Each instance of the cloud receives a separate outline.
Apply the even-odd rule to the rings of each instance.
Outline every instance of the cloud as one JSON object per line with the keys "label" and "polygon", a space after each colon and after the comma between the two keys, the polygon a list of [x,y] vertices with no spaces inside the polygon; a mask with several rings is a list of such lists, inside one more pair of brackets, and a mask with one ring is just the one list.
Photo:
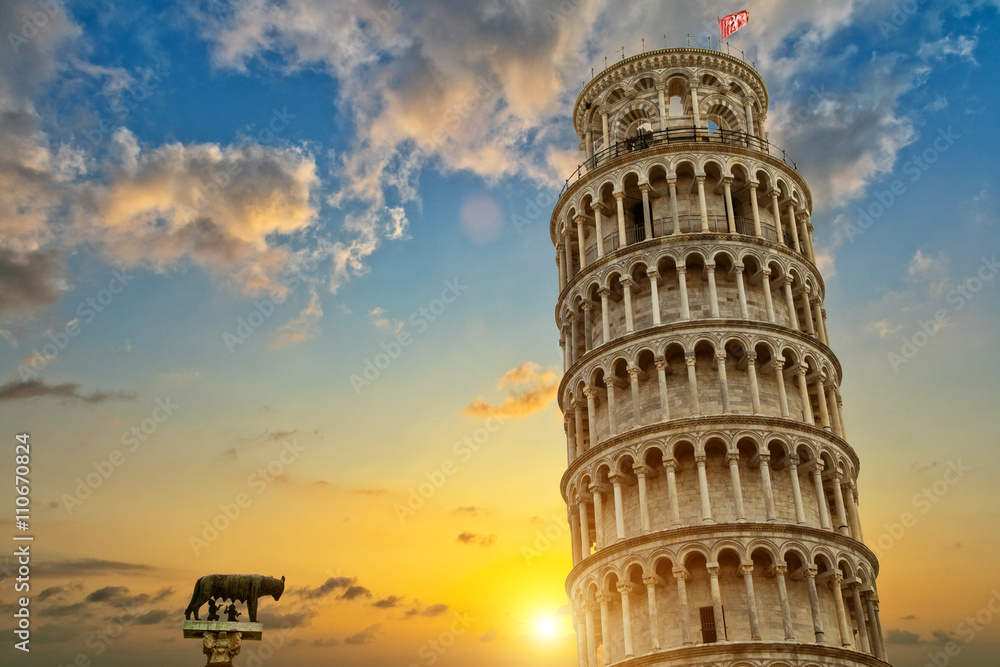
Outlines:
{"label": "cloud", "polygon": [[386,316],[384,308],[376,307],[369,312],[368,317],[376,328],[392,335],[396,335],[402,330],[405,325],[403,321],[390,318]]}
{"label": "cloud", "polygon": [[904,630],[894,629],[889,629],[885,636],[886,643],[902,645],[912,645],[920,643],[921,641],[919,634]]}
{"label": "cloud", "polygon": [[410,617],[417,616],[431,617],[438,616],[446,612],[450,607],[446,604],[439,604],[441,603],[427,606],[422,609],[419,607],[414,607],[406,612],[406,616]]}
{"label": "cloud", "polygon": [[482,418],[493,416],[500,416],[522,418],[546,408],[555,398],[559,383],[559,377],[552,371],[541,371],[540,366],[533,362],[525,362],[504,374],[497,383],[498,391],[512,386],[521,388],[515,390],[497,406],[491,405],[480,396],[463,410],[463,414],[473,417]]}
{"label": "cloud", "polygon": [[376,639],[375,634],[381,632],[382,624],[374,624],[344,639],[345,643],[351,645],[359,645],[373,643]]}
{"label": "cloud", "polygon": [[59,605],[43,608],[38,614],[42,616],[61,617],[68,617],[80,615],[87,611],[87,605],[84,601],[67,605]]}
{"label": "cloud", "polygon": [[932,636],[941,644],[946,644],[952,641],[954,641],[955,637],[954,633],[946,630],[937,630],[932,632]]}
{"label": "cloud", "polygon": [[397,607],[403,598],[401,596],[389,595],[389,596],[373,603],[373,606],[377,608],[385,609]]}
{"label": "cloud", "polygon": [[129,592],[128,588],[124,586],[108,586],[94,591],[85,597],[85,601],[90,602],[103,602],[116,603],[122,601]]}
{"label": "cloud", "polygon": [[481,636],[479,641],[482,642],[487,643],[491,642],[495,640],[499,637],[499,632],[495,629],[491,629]]}
{"label": "cloud", "polygon": [[332,638],[325,639],[318,639],[314,640],[313,645],[320,647],[331,647],[336,646],[340,644],[339,640]]}
{"label": "cloud", "polygon": [[936,41],[922,44],[918,52],[921,57],[928,60],[942,61],[951,56],[956,56],[975,65],[979,64],[975,57],[975,51],[978,45],[978,37],[969,37],[962,35],[957,36],[949,35]]}
{"label": "cloud", "polygon": [[55,250],[41,250],[30,252],[19,253],[9,248],[0,247],[0,315],[12,311],[21,311],[30,313],[40,308],[57,303],[66,287],[65,278],[64,256],[62,252]]}
{"label": "cloud", "polygon": [[485,536],[476,534],[471,532],[462,532],[456,540],[464,544],[472,545],[477,544],[481,547],[489,547],[493,545],[497,539],[496,535]]}
{"label": "cloud", "polygon": [[143,573],[153,570],[147,565],[88,558],[68,560],[41,562],[35,566],[35,573],[51,578],[102,574],[134,574]]}
{"label": "cloud", "polygon": [[170,614],[167,610],[153,610],[136,618],[136,623],[140,625],[153,625],[161,622],[169,618]]}
{"label": "cloud", "polygon": [[258,621],[269,627],[287,629],[303,627],[308,626],[312,618],[304,612],[297,612],[286,614],[275,613],[270,611],[263,610],[258,613]]}
{"label": "cloud", "polygon": [[338,596],[338,599],[347,600],[352,600],[360,598],[372,598],[372,593],[368,588],[358,585],[353,585],[346,588],[342,594]]}
{"label": "cloud", "polygon": [[31,639],[41,644],[65,642],[76,638],[80,633],[78,629],[71,625],[66,623],[50,623],[42,626],[32,633]]}
{"label": "cloud", "polygon": [[76,383],[66,383],[55,385],[50,385],[41,380],[29,380],[25,381],[16,381],[0,386],[0,402],[23,400],[38,398],[53,398],[62,399],[66,402],[78,401],[90,404],[94,404],[112,400],[131,400],[136,398],[136,394],[128,392],[115,392],[95,391],[88,394],[81,393],[79,389],[80,385]]}
{"label": "cloud", "polygon": [[279,349],[314,338],[319,332],[319,322],[324,314],[318,295],[315,290],[311,292],[309,302],[296,317],[277,328],[271,335],[269,345],[270,349]]}

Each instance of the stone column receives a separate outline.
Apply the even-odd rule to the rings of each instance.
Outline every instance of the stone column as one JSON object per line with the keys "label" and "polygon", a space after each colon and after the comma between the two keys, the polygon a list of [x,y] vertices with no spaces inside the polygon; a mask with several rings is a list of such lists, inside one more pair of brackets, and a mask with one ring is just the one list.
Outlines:
{"label": "stone column", "polygon": [[619,235],[619,249],[627,245],[627,240],[625,222],[625,217],[623,200],[625,195],[624,192],[613,193],[617,203],[617,223]]}
{"label": "stone column", "polygon": [[801,254],[805,254],[802,249],[799,238],[795,213],[793,202],[789,201],[786,210],[790,219],[790,227],[794,249]]}
{"label": "stone column", "polygon": [[743,499],[739,467],[739,454],[734,452],[727,455],[727,460],[729,464],[731,481],[733,491],[737,520],[738,523],[747,523]]}
{"label": "stone column", "polygon": [[596,416],[596,402],[597,392],[595,388],[591,386],[587,386],[584,390],[584,394],[587,400],[588,424],[588,440],[591,448],[598,444],[598,433],[595,420]]}
{"label": "stone column", "polygon": [[715,272],[716,264],[710,262],[705,264],[705,271],[709,286],[709,296],[711,312],[711,317],[715,318],[719,318],[720,314],[718,302],[718,297]]}
{"label": "stone column", "polygon": [[649,623],[649,628],[653,649],[658,651],[661,647],[660,638],[660,631],[658,619],[658,612],[656,598],[656,588],[659,582],[659,578],[654,576],[648,576],[643,578],[643,582],[647,588],[647,599]]}
{"label": "stone column", "polygon": [[787,395],[785,388],[783,371],[784,359],[779,357],[772,360],[771,364],[775,374],[779,397],[779,405],[782,418],[789,418],[789,413]]}
{"label": "stone column", "polygon": [[682,527],[682,523],[680,515],[676,479],[676,471],[677,463],[675,459],[670,459],[664,458],[663,461],[666,473],[671,516],[673,523],[672,528],[677,528]]}
{"label": "stone column", "polygon": [[873,654],[869,641],[869,634],[861,598],[861,582],[853,582],[848,586],[851,591],[855,617],[858,629],[857,636],[860,650],[865,653]]}
{"label": "stone column", "polygon": [[845,648],[852,648],[851,638],[852,633],[848,623],[843,596],[842,589],[843,575],[837,570],[831,577],[829,581],[830,588],[834,595],[834,599],[841,638],[841,646]]}
{"label": "stone column", "polygon": [[595,165],[592,161],[594,154],[593,135],[593,131],[589,126],[585,133],[585,152],[588,164],[588,170],[593,169]]}
{"label": "stone column", "polygon": [[578,500],[580,523],[581,549],[582,559],[586,559],[590,554],[591,550],[589,521],[586,502],[582,495]]}
{"label": "stone column", "polygon": [[585,241],[585,227],[586,218],[582,215],[576,215],[575,220],[577,227],[578,247],[581,269],[586,268],[587,265]]}
{"label": "stone column", "polygon": [[787,465],[789,470],[795,508],[796,519],[797,525],[804,525],[806,521],[803,501],[798,473],[798,465],[800,461],[796,456],[789,457]]}
{"label": "stone column", "polygon": [[751,393],[752,409],[753,415],[758,415],[762,414],[759,387],[757,375],[756,364],[757,357],[755,352],[750,352],[746,354],[747,370]]}
{"label": "stone column", "polygon": [[595,219],[597,250],[598,258],[602,258],[605,254],[604,241],[603,218],[603,205],[600,203],[592,207],[594,213]]}
{"label": "stone column", "polygon": [[618,583],[617,588],[621,596],[625,659],[632,658],[634,654],[633,645],[633,636],[631,622],[630,597],[633,588],[630,583]]}
{"label": "stone column", "polygon": [[627,369],[630,379],[632,409],[633,415],[633,428],[638,428],[641,424],[640,394],[639,387],[639,378],[642,373],[641,369],[635,366],[629,366]]}
{"label": "stone column", "polygon": [[876,634],[883,657],[882,659],[888,663],[889,660],[888,652],[885,644],[884,635],[880,621],[879,601],[876,592],[874,602],[874,610],[875,614],[872,622],[875,626]]}
{"label": "stone column", "polygon": [[758,184],[755,182],[750,182],[749,185],[750,193],[750,197],[754,228],[754,235],[758,238],[764,238],[762,230],[759,207],[757,196],[757,188]]}
{"label": "stone column", "polygon": [[572,251],[571,234],[568,227],[564,231],[564,248],[567,271],[567,281],[573,277],[576,273],[572,257]]}
{"label": "stone column", "polygon": [[717,353],[715,358],[719,380],[721,393],[722,410],[724,415],[732,414],[730,403],[729,391],[726,368],[726,361],[727,355],[725,351]]}
{"label": "stone column", "polygon": [[781,221],[780,209],[778,200],[779,194],[778,190],[772,189],[770,193],[772,200],[772,214],[776,231],[777,241],[779,244],[784,245],[784,239]]}
{"label": "stone column", "polygon": [[610,148],[610,139],[608,117],[608,113],[602,113],[602,126],[603,144],[603,148],[606,150]]}
{"label": "stone column", "polygon": [[591,667],[597,667],[597,649],[596,634],[594,626],[594,620],[593,616],[595,611],[593,603],[585,603],[585,621],[587,633],[587,653],[588,665]]}
{"label": "stone column", "polygon": [[589,301],[584,301],[581,305],[581,307],[584,312],[584,342],[585,352],[589,352],[593,349],[592,322],[592,312],[593,304]]}
{"label": "stone column", "polygon": [[682,644],[689,645],[693,643],[691,638],[690,625],[690,620],[686,586],[686,581],[689,577],[688,572],[683,567],[679,568],[674,567],[673,574],[677,582],[679,612],[682,640]]}
{"label": "stone column", "polygon": [[704,183],[705,185],[706,176],[695,176],[699,201],[699,209],[701,220],[701,231],[706,232],[710,231],[707,211],[707,206]]}
{"label": "stone column", "polygon": [[645,239],[648,240],[653,238],[652,220],[649,197],[649,185],[647,184],[640,185],[643,205]]}
{"label": "stone column", "polygon": [[653,321],[653,326],[661,326],[661,316],[658,289],[658,283],[659,273],[655,270],[647,270],[647,276],[650,280],[651,292],[651,301]]}
{"label": "stone column", "polygon": [[580,563],[583,559],[583,555],[581,552],[581,545],[579,523],[579,511],[577,503],[573,502],[567,506],[568,511],[567,518],[570,527],[571,537],[571,548],[573,564],[574,566]]}
{"label": "stone column", "polygon": [[662,417],[665,422],[670,419],[668,390],[666,378],[667,362],[664,360],[656,360],[655,365],[657,370]]}
{"label": "stone column", "polygon": [[784,276],[780,282],[784,290],[786,300],[786,304],[789,312],[790,324],[790,328],[799,331],[799,325],[791,284],[793,279],[789,276]]}
{"label": "stone column", "polygon": [[838,389],[836,397],[837,407],[837,411],[840,425],[841,433],[841,437],[846,440],[848,436],[847,437],[843,414],[843,406],[842,397],[840,394]]}
{"label": "stone column", "polygon": [[741,566],[741,571],[744,577],[751,634],[751,640],[758,641],[762,639],[761,635],[753,581],[753,570],[754,568],[752,563],[746,563]]}
{"label": "stone column", "polygon": [[815,327],[813,322],[812,311],[810,304],[810,292],[811,290],[809,286],[804,286],[802,289],[803,310],[806,326],[806,333],[811,336],[815,337],[816,335]]}
{"label": "stone column", "polygon": [[689,388],[691,394],[692,404],[692,416],[699,416],[701,415],[696,372],[696,356],[693,354],[689,354],[684,357],[687,365]]}
{"label": "stone column", "polygon": [[569,462],[571,463],[577,454],[578,456],[579,449],[576,440],[576,423],[574,417],[574,411],[572,407],[567,407],[564,416],[564,425],[567,438],[567,447]]}
{"label": "stone column", "polygon": [[846,535],[850,535],[841,485],[841,474],[839,470],[833,470],[831,477],[838,522],[837,532]]}
{"label": "stone column", "polygon": [[717,562],[707,563],[707,571],[710,577],[710,587],[713,609],[713,614],[717,635],[717,640],[721,641],[726,639],[726,635],[724,618],[720,587],[719,583],[720,567]]}
{"label": "stone column", "polygon": [[870,644],[875,656],[882,661],[886,659],[875,624],[875,613],[873,601],[874,593],[871,589],[863,592],[863,597],[868,615],[869,623]]}
{"label": "stone column", "polygon": [[587,434],[583,427],[583,413],[587,408],[587,404],[578,400],[573,402],[573,416],[576,417],[576,450],[577,456],[582,456],[590,443],[587,440]]}
{"label": "stone column", "polygon": [[587,646],[587,628],[585,618],[585,614],[577,607],[574,615],[576,618],[577,644],[578,663],[579,667],[591,667],[588,661]]}
{"label": "stone column", "polygon": [[701,127],[700,105],[698,91],[696,87],[692,87],[690,91],[694,123],[696,128],[705,129]]}
{"label": "stone column", "polygon": [[612,477],[613,490],[615,507],[615,519],[617,540],[623,540],[626,538],[622,487],[621,489],[622,477],[621,473],[615,473]]}
{"label": "stone column", "polygon": [[603,343],[605,344],[611,341],[609,307],[609,301],[610,291],[605,288],[604,289],[600,289],[598,293],[601,299],[602,309],[602,323]]}
{"label": "stone column", "polygon": [[749,315],[747,299],[744,278],[744,265],[738,264],[733,267],[736,279],[741,318],[744,319],[749,319]]}
{"label": "stone column", "polygon": [[821,526],[823,529],[832,530],[828,504],[826,498],[822,479],[822,475],[824,464],[818,461],[813,463],[812,470],[811,470],[814,482],[820,514]]}
{"label": "stone column", "polygon": [[800,392],[800,398],[802,405],[802,411],[801,418],[804,423],[811,426],[815,425],[808,388],[806,377],[809,367],[801,363],[796,370],[797,381]]}
{"label": "stone column", "polygon": [[614,377],[607,376],[604,378],[607,392],[607,408],[608,414],[609,432],[611,436],[617,435],[618,431],[616,414],[617,402],[615,394],[615,390],[618,380]]}
{"label": "stone column", "polygon": [[640,513],[641,534],[646,534],[651,532],[648,501],[647,476],[654,474],[650,468],[642,464],[633,464],[633,471],[637,479]]}
{"label": "stone column", "polygon": [[813,318],[815,323],[815,327],[819,341],[825,345],[829,345],[825,324],[822,313],[822,301],[818,296],[811,298],[811,302],[813,310]]}
{"label": "stone column", "polygon": [[569,370],[571,364],[569,356],[570,352],[567,342],[567,327],[564,325],[561,330],[559,344],[562,350],[564,362],[564,373]]}
{"label": "stone column", "polygon": [[562,259],[563,255],[557,247],[556,257],[556,261],[558,272],[560,293],[565,289],[567,282],[567,277],[564,264]]}
{"label": "stone column", "polygon": [[807,583],[810,601],[810,605],[813,623],[816,644],[825,644],[825,635],[823,626],[822,615],[816,584],[816,578],[818,570],[815,566],[808,566],[806,570]]}
{"label": "stone column", "polygon": [[840,428],[840,418],[836,395],[836,386],[835,381],[831,379],[824,386],[828,405],[830,412],[831,426],[834,434],[843,438],[843,434]]}
{"label": "stone column", "polygon": [[822,374],[818,374],[815,384],[820,412],[820,422],[824,431],[831,432],[831,424],[825,389],[825,376]]}
{"label": "stone column", "polygon": [[610,593],[602,592],[597,595],[597,600],[600,606],[601,622],[601,634],[603,649],[603,655],[605,667],[613,663],[609,628],[610,626],[609,617],[609,610],[608,606],[611,601]]}
{"label": "stone column", "polygon": [[729,177],[723,179],[724,191],[724,197],[727,219],[729,233],[733,234],[737,234],[732,197],[731,186],[733,182],[733,178]]}
{"label": "stone column", "polygon": [[689,306],[689,302],[686,279],[686,265],[676,267],[680,287],[681,309],[681,320],[686,321],[691,319],[691,315]]}
{"label": "stone column", "polygon": [[673,234],[675,235],[680,234],[680,225],[676,186],[677,182],[677,178],[670,178],[668,182],[671,204],[671,213],[673,221]]}
{"label": "stone column", "polygon": [[764,495],[765,507],[767,521],[773,522],[777,519],[774,507],[773,494],[769,465],[770,459],[770,454],[758,454],[757,457]]}
{"label": "stone column", "polygon": [[600,549],[606,546],[606,542],[604,532],[603,495],[606,489],[606,485],[598,484],[591,484],[589,489],[592,495],[594,508],[595,522],[595,552]]}
{"label": "stone column", "polygon": [[747,129],[747,134],[752,137],[756,136],[755,135],[754,126],[754,122],[753,109],[752,102],[747,102],[745,106],[745,110]]}
{"label": "stone column", "polygon": [[701,506],[701,519],[703,523],[714,523],[712,516],[706,467],[707,459],[705,454],[695,456],[699,486]]}
{"label": "stone column", "polygon": [[776,563],[774,570],[779,596],[779,600],[782,616],[785,641],[794,641],[794,633],[786,584],[787,565],[783,564],[777,565]]}
{"label": "stone column", "polygon": [[855,500],[855,486],[854,482],[849,480],[847,484],[846,502],[851,535],[854,539],[862,542],[864,541],[858,509]]}
{"label": "stone column", "polygon": [[575,313],[569,313],[568,320],[570,325],[571,341],[570,358],[571,364],[575,364],[577,362],[579,355],[579,334],[578,319]]}
{"label": "stone column", "polygon": [[773,302],[773,298],[771,290],[770,280],[771,270],[764,268],[761,273],[762,277],[762,283],[768,320],[771,323],[776,323],[776,317]]}
{"label": "stone column", "polygon": [[631,333],[635,331],[634,320],[634,315],[632,301],[632,290],[633,282],[630,277],[625,277],[620,280],[623,290],[626,320],[626,332]]}
{"label": "stone column", "polygon": [[666,121],[668,110],[665,101],[665,90],[663,85],[658,85],[657,87],[660,118],[661,129],[667,129]]}

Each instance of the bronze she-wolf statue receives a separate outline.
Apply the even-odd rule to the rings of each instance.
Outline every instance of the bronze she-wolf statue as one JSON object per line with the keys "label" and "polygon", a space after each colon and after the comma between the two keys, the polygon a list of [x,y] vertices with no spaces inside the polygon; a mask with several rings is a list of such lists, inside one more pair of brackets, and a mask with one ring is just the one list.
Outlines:
{"label": "bronze she-wolf statue", "polygon": [[195,585],[191,601],[185,611],[185,618],[190,621],[192,612],[195,620],[199,620],[198,613],[200,607],[210,600],[217,599],[246,602],[248,610],[250,622],[257,622],[257,604],[260,597],[271,595],[277,602],[284,591],[285,576],[279,580],[269,576],[257,575],[222,575],[214,574],[200,577]]}

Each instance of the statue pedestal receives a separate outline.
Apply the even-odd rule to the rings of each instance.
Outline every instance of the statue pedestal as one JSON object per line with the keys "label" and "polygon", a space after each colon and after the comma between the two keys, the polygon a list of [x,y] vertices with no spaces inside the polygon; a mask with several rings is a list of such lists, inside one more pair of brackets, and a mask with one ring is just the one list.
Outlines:
{"label": "statue pedestal", "polygon": [[243,640],[262,640],[263,624],[246,622],[194,621],[185,621],[183,628],[183,637],[190,639],[202,639],[203,653],[208,656],[207,667],[232,667],[232,658],[239,654]]}

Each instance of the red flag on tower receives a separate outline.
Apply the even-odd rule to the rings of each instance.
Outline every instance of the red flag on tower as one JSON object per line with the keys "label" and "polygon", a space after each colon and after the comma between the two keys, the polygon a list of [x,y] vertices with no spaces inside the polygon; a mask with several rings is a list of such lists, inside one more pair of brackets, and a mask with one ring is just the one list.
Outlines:
{"label": "red flag on tower", "polygon": [[721,39],[725,39],[748,23],[749,19],[749,14],[748,10],[744,10],[719,19],[719,23],[721,32]]}

